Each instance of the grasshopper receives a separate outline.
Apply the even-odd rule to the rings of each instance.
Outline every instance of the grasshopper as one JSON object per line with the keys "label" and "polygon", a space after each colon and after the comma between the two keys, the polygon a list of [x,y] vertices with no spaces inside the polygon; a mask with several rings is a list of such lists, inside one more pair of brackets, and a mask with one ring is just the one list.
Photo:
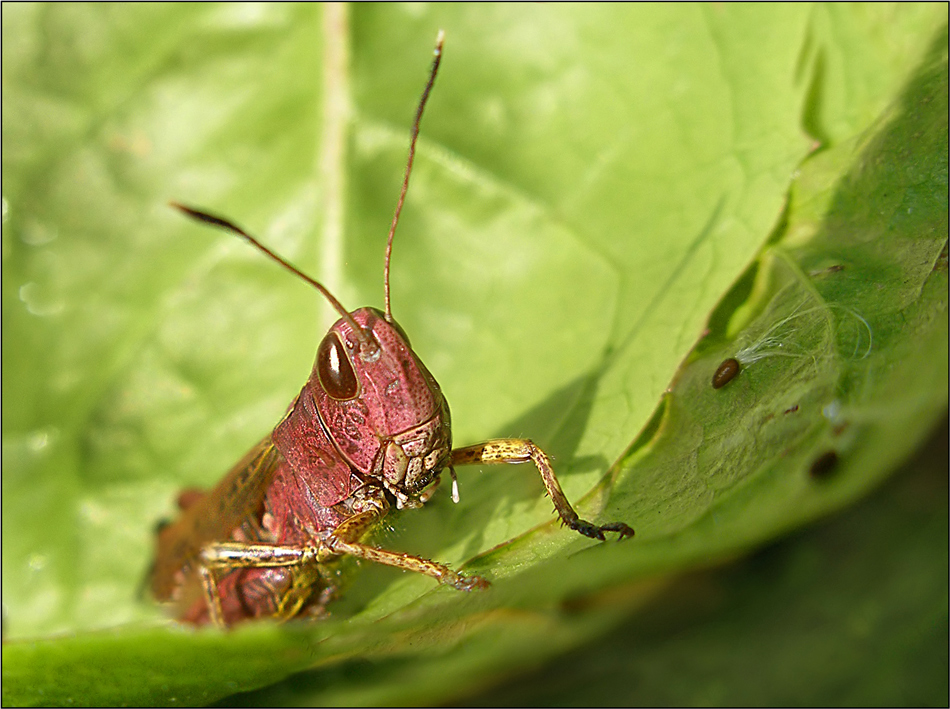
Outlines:
{"label": "grasshopper", "polygon": [[548,456],[529,439],[497,439],[453,450],[449,408],[437,382],[411,348],[408,337],[391,315],[389,276],[393,238],[408,186],[422,114],[439,69],[444,34],[440,31],[428,80],[415,114],[403,184],[387,240],[384,271],[384,312],[370,307],[348,312],[325,287],[296,268],[229,220],[173,202],[186,215],[236,234],[321,292],[340,316],[321,341],[309,378],[279,424],[241,459],[212,491],[187,490],[179,496],[180,516],[158,529],[156,555],[150,578],[153,595],[160,601],[176,601],[179,621],[224,627],[255,618],[320,617],[340,588],[334,562],[346,555],[422,574],[460,590],[485,589],[490,583],[480,576],[460,574],[442,563],[370,545],[365,539],[392,509],[421,507],[431,496],[444,470],[452,477],[452,500],[458,501],[455,466],[530,462],[535,466],[563,524],[588,537],[604,541],[606,532],[617,532],[622,540],[635,532],[625,523],[594,524],[580,518],[562,491]]}

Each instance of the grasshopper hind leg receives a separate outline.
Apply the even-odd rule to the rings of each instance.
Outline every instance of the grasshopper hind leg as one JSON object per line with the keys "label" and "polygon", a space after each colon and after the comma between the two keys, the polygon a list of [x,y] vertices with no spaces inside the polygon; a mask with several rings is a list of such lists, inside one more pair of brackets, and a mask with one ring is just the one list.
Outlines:
{"label": "grasshopper hind leg", "polygon": [[205,565],[199,567],[203,598],[194,604],[185,617],[186,621],[201,625],[207,623],[223,628],[248,619],[271,618],[281,622],[300,616],[320,617],[326,614],[325,606],[337,595],[338,587],[332,573],[315,561],[310,560],[295,566],[259,567],[233,567]]}

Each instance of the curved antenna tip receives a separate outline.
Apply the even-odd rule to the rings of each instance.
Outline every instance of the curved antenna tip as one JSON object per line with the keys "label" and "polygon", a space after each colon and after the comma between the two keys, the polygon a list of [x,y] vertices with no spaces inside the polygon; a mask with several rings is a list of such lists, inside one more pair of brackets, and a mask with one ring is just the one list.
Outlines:
{"label": "curved antenna tip", "polygon": [[367,353],[372,353],[378,350],[378,345],[371,335],[358,325],[352,316],[332,294],[320,283],[300,270],[285,259],[264,245],[254,237],[233,223],[223,218],[182,204],[171,200],[168,205],[179,210],[191,218],[226,230],[243,238],[268,257],[318,290],[349,325]]}
{"label": "curved antenna tip", "polygon": [[421,118],[435,80],[442,57],[442,49],[445,32],[440,29],[437,37],[432,64],[428,80],[422,93],[411,129],[409,152],[402,186],[388,235],[384,261],[384,316],[387,322],[393,322],[390,294],[390,267],[393,239],[405,199],[415,154],[416,142],[418,137]]}

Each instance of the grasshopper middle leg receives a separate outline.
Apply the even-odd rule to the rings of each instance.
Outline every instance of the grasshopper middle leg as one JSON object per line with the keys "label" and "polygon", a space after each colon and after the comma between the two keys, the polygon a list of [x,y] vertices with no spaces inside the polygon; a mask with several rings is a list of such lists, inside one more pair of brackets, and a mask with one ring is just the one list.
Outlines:
{"label": "grasshopper middle leg", "polygon": [[[236,542],[213,543],[206,546],[200,552],[198,566],[207,605],[212,622],[220,627],[226,626],[218,592],[217,579],[219,573],[250,568],[295,567],[303,578],[317,578],[319,565],[341,555],[348,555],[405,570],[423,574],[459,590],[486,589],[489,584],[484,578],[472,575],[462,575],[443,564],[408,554],[381,549],[358,541],[378,520],[381,514],[374,510],[356,514],[338,527],[325,539],[316,541],[315,545],[290,545]],[[282,604],[276,617],[283,619],[293,617],[300,609],[300,603]]]}

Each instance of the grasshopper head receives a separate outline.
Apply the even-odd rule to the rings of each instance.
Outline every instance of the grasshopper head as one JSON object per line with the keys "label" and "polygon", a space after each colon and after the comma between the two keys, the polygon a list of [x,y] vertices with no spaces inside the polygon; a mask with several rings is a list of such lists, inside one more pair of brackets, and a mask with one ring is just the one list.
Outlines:
{"label": "grasshopper head", "polygon": [[[449,409],[439,385],[413,351],[403,330],[374,308],[363,308],[351,313],[352,319],[364,332],[359,337],[345,319],[337,321],[321,342],[311,377],[317,409],[331,439],[350,464],[366,476],[378,479],[396,498],[400,505],[406,505],[436,478],[448,461],[451,449],[451,431]],[[364,341],[368,334],[379,347],[367,348]]]}

